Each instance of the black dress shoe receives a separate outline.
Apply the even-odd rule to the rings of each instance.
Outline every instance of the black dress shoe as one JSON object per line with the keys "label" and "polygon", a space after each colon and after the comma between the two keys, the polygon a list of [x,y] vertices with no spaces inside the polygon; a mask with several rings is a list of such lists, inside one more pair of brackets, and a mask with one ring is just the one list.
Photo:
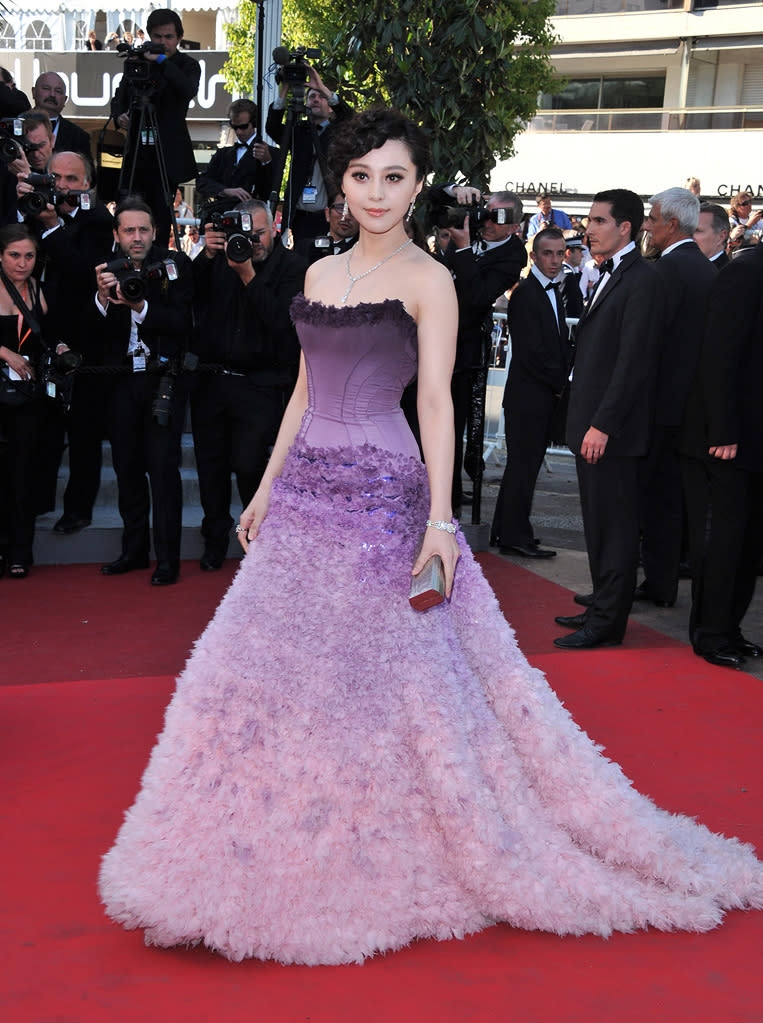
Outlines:
{"label": "black dress shoe", "polygon": [[170,562],[162,561],[157,563],[154,573],[152,574],[151,581],[151,586],[161,586],[172,585],[178,581],[179,573],[179,565]]}
{"label": "black dress shoe", "polygon": [[586,614],[585,612],[570,616],[556,616],[554,620],[556,624],[566,628],[575,629],[579,629],[583,627],[585,623]]}
{"label": "black dress shoe", "polygon": [[148,557],[130,557],[123,555],[110,563],[103,565],[100,570],[101,574],[108,576],[121,575],[134,570],[145,569],[149,567],[149,561]]}
{"label": "black dress shoe", "polygon": [[575,650],[593,649],[599,647],[622,645],[620,640],[614,640],[607,636],[594,632],[584,626],[576,631],[566,636],[556,638],[553,642],[555,646],[562,649]]}
{"label": "black dress shoe", "polygon": [[634,591],[634,600],[645,600],[650,601],[659,608],[668,608],[674,606],[675,601],[667,601],[663,599],[654,597],[645,579]]}
{"label": "black dress shoe", "polygon": [[729,644],[730,648],[744,657],[755,658],[763,656],[763,648],[741,636]]}
{"label": "black dress shoe", "polygon": [[592,606],[594,601],[594,593],[587,593],[585,594],[576,594],[572,597],[574,602],[581,606],[588,607]]}
{"label": "black dress shoe", "polygon": [[205,550],[199,562],[201,570],[211,572],[221,569],[225,558],[224,554],[220,555],[214,552]]}
{"label": "black dress shoe", "polygon": [[53,526],[53,531],[59,534],[69,535],[78,532],[87,527],[91,524],[91,518],[80,517],[64,513]]}
{"label": "black dress shoe", "polygon": [[504,555],[517,555],[528,558],[545,559],[551,558],[556,556],[556,551],[539,547],[509,546],[499,546],[499,552]]}
{"label": "black dress shoe", "polygon": [[730,646],[725,646],[714,650],[702,651],[699,653],[707,662],[713,665],[737,669],[741,669],[745,663],[745,657],[734,648]]}

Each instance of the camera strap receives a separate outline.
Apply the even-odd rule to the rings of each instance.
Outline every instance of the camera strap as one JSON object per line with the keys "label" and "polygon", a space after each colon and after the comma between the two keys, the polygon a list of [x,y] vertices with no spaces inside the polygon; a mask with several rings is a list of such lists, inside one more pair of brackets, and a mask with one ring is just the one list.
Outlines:
{"label": "camera strap", "polygon": [[37,313],[40,307],[39,294],[39,290],[34,302],[34,311],[27,306],[16,287],[9,279],[4,271],[0,267],[0,280],[22,316],[33,333],[41,336],[41,328]]}

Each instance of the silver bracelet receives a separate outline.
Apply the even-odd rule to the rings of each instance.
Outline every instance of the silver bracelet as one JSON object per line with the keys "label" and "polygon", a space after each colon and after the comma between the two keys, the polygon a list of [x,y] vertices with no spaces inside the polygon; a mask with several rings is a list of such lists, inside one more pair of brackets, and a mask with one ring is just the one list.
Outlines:
{"label": "silver bracelet", "polygon": [[457,527],[454,523],[441,520],[430,520],[428,519],[426,523],[427,527],[431,527],[453,534],[457,533]]}

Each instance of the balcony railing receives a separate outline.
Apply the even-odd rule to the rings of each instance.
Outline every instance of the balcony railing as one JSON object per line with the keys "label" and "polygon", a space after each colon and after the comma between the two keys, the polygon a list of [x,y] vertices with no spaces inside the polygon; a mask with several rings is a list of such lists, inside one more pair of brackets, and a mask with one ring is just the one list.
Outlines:
{"label": "balcony railing", "polygon": [[763,129],[763,106],[751,107],[699,107],[666,109],[568,110],[540,110],[528,124],[528,131],[545,132],[641,131],[646,132],[684,130],[724,130]]}
{"label": "balcony railing", "polygon": [[743,6],[750,0],[556,0],[555,16],[577,16],[591,14],[611,14],[671,10],[701,11],[716,7],[729,6]]}

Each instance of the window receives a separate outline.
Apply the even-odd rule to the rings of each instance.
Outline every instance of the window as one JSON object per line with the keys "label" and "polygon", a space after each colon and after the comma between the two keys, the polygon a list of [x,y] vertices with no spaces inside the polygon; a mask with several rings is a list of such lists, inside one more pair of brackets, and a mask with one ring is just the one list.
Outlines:
{"label": "window", "polygon": [[665,76],[611,77],[600,77],[569,80],[558,94],[542,94],[540,98],[539,109],[544,110],[647,109],[663,107],[665,84]]}
{"label": "window", "polygon": [[6,21],[0,21],[0,49],[15,49],[16,45],[16,41],[15,32],[12,26]]}
{"label": "window", "polygon": [[35,20],[26,28],[24,48],[30,50],[52,50],[52,39],[51,32],[47,24],[43,21]]}
{"label": "window", "polygon": [[[599,14],[677,9],[683,9],[685,0],[557,0],[556,4],[555,15],[572,15]],[[717,0],[704,0],[704,5],[716,5]],[[699,4],[701,0],[694,0]],[[721,0],[722,3],[729,0]]]}

